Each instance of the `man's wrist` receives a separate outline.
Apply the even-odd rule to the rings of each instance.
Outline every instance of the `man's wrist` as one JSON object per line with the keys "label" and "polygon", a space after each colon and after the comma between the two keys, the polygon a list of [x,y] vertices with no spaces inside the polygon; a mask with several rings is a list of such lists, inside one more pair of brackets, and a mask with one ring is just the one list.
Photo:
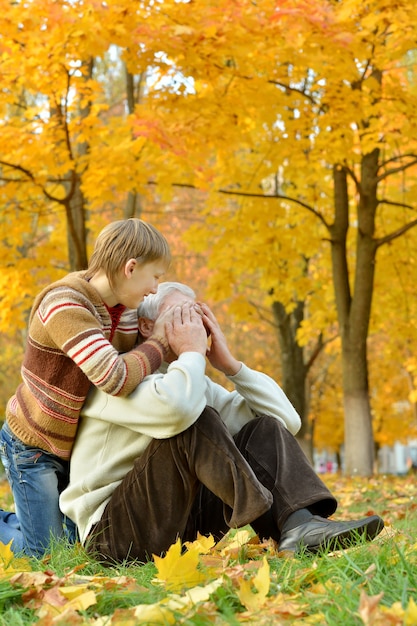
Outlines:
{"label": "man's wrist", "polygon": [[242,366],[242,362],[239,361],[235,361],[223,370],[226,376],[234,376],[240,372]]}

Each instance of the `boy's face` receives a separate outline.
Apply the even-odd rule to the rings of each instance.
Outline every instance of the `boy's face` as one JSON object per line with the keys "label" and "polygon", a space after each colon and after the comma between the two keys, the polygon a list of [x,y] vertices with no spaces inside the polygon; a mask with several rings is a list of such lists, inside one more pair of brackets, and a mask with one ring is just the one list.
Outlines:
{"label": "boy's face", "polygon": [[143,264],[140,264],[132,258],[126,266],[122,277],[117,282],[115,291],[119,302],[128,308],[132,309],[136,309],[146,296],[151,293],[156,293],[159,281],[166,271],[166,264],[163,260],[159,260]]}

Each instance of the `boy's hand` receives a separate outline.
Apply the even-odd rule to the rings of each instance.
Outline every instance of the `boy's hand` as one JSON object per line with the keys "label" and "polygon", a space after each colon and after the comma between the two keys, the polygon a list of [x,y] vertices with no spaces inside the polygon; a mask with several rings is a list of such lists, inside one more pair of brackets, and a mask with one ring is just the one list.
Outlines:
{"label": "boy's hand", "polygon": [[184,352],[198,352],[205,356],[207,349],[207,334],[203,322],[202,317],[195,308],[194,303],[187,302],[180,306],[174,306],[172,317],[166,322],[165,326],[166,334],[171,350],[178,356]]}
{"label": "boy's hand", "polygon": [[173,316],[174,310],[174,306],[169,306],[161,312],[155,321],[153,326],[152,335],[162,338],[168,341],[166,333],[166,324],[171,321]]}

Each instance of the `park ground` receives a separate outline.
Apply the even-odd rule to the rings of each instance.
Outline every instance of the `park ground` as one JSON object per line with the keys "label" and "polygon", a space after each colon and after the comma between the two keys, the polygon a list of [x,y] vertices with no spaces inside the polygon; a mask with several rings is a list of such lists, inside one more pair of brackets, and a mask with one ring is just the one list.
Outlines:
{"label": "park ground", "polygon": [[[417,626],[417,499],[416,476],[378,476],[368,479],[326,474],[322,478],[339,499],[338,519],[350,519],[376,513],[384,517],[385,529],[376,540],[368,544],[360,543],[346,551],[294,558],[278,553],[271,542],[261,543],[249,527],[231,533],[218,545],[206,537],[184,547],[178,541],[166,554],[147,563],[106,568],[91,559],[80,546],[54,545],[49,555],[41,561],[13,558],[8,547],[0,545],[0,625],[25,626],[32,623],[41,626],[133,626],[137,624],[179,624],[192,625],[227,624],[278,625],[283,624],[345,626]],[[0,483],[0,506],[10,508],[12,501],[7,484],[3,479]]]}

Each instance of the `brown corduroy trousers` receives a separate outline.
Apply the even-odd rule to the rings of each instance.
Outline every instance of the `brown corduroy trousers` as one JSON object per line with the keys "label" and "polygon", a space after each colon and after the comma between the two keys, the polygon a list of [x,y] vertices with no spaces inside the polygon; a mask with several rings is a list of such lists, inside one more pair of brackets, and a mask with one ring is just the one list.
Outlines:
{"label": "brown corduroy trousers", "polygon": [[197,533],[212,534],[218,539],[230,528],[235,528],[250,524],[261,537],[271,537],[278,540],[283,523],[291,513],[301,508],[308,508],[314,513],[327,517],[336,510],[337,502],[316,474],[295,439],[280,422],[270,416],[262,416],[250,421],[233,439],[215,409],[207,407],[196,422],[185,431],[169,439],[153,440],[114,492],[100,520],[94,527],[87,541],[87,550],[108,564],[128,560],[145,561],[166,551],[177,539],[193,540]]}

